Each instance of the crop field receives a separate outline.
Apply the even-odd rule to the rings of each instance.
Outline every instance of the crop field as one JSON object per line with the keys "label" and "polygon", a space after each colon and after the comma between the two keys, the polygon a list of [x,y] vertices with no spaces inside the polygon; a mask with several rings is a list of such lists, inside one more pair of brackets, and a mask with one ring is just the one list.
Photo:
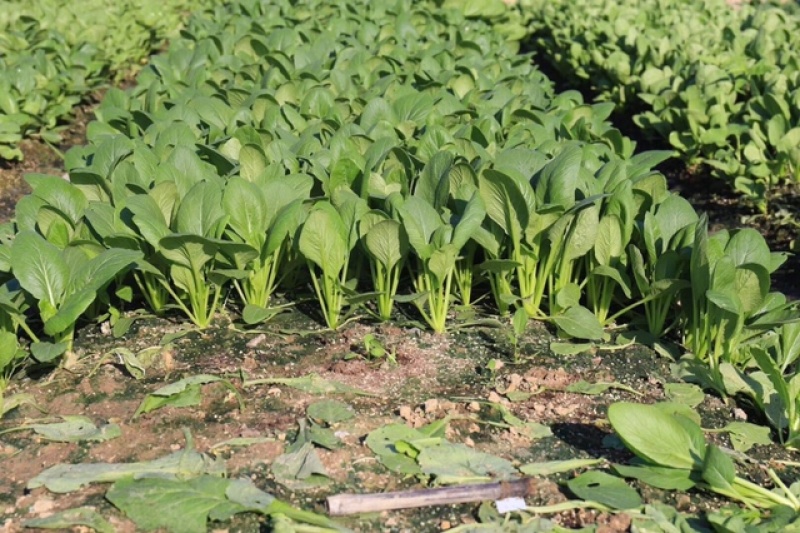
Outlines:
{"label": "crop field", "polygon": [[716,532],[735,533],[800,531],[800,313],[795,259],[800,163],[800,10],[794,2],[730,3],[720,0],[392,0],[254,0],[0,1],[0,527],[9,532],[32,530],[203,532],[207,531]]}

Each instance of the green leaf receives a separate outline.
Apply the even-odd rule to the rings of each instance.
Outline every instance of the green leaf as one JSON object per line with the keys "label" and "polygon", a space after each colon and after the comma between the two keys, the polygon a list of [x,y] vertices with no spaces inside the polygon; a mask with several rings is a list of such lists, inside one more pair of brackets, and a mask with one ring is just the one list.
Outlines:
{"label": "green leaf", "polygon": [[165,406],[181,407],[194,405],[198,405],[201,401],[201,394],[200,389],[201,385],[218,382],[222,384],[236,395],[240,403],[240,410],[243,406],[241,395],[229,381],[213,375],[202,374],[185,378],[166,386],[162,387],[148,395],[142,402],[134,414],[134,418],[140,415]]}
{"label": "green leaf", "polygon": [[568,308],[563,314],[551,317],[551,320],[563,331],[568,335],[572,337],[591,340],[602,340],[604,333],[603,328],[594,314],[584,307],[580,306]]}
{"label": "green leaf", "polygon": [[702,429],[695,423],[685,417],[669,414],[659,407],[624,402],[612,404],[609,408],[608,418],[620,438],[633,453],[648,463],[658,466],[689,470],[699,470],[705,457],[706,445]]}
{"label": "green leaf", "polygon": [[603,463],[605,459],[568,459],[570,460],[551,461],[545,462],[531,463],[521,466],[519,469],[523,474],[531,476],[546,476],[561,473],[569,472],[573,470],[595,466]]}
{"label": "green leaf", "polygon": [[150,531],[163,528],[173,533],[203,533],[207,531],[207,522],[210,517],[228,517],[235,513],[245,510],[241,505],[228,500],[225,493],[231,481],[220,477],[202,476],[193,479],[185,480],[176,480],[152,478],[148,479],[126,479],[116,482],[107,492],[106,497],[110,502],[126,514],[141,530]]}
{"label": "green leaf", "polygon": [[628,485],[624,480],[600,471],[590,471],[567,481],[567,486],[573,494],[586,501],[593,501],[615,509],[633,509],[641,506],[643,502],[637,491]]}
{"label": "green leaf", "polygon": [[379,458],[382,464],[391,471],[409,475],[416,475],[422,472],[416,461],[412,458],[399,452],[396,446],[398,442],[410,442],[428,437],[425,433],[402,424],[391,424],[371,431],[364,442]]}
{"label": "green leaf", "polygon": [[770,428],[766,426],[761,426],[745,422],[735,421],[729,423],[720,430],[728,433],[733,447],[736,451],[744,453],[751,449],[755,445],[768,445],[772,443],[770,436]]}
{"label": "green leaf", "polygon": [[308,406],[306,413],[309,418],[315,421],[323,422],[327,424],[331,424],[351,419],[355,416],[352,407],[345,403],[334,400],[325,400],[313,403]]}
{"label": "green leaf", "polygon": [[636,395],[642,395],[640,393],[631,387],[618,382],[606,382],[590,383],[584,380],[580,380],[567,386],[565,390],[569,392],[588,395],[596,395],[601,394],[610,389],[617,389],[626,391]]}
{"label": "green leaf", "polygon": [[664,385],[665,395],[670,401],[687,405],[693,408],[703,402],[705,398],[703,391],[699,386],[691,383],[668,383]]}
{"label": "green leaf", "polygon": [[110,522],[105,519],[92,507],[80,507],[55,513],[46,517],[27,520],[23,523],[23,527],[30,528],[53,529],[69,529],[71,530],[77,526],[85,526],[94,530],[98,533],[115,533],[116,529]]}
{"label": "green leaf", "polygon": [[326,202],[322,202],[315,205],[303,226],[298,243],[300,251],[306,259],[317,265],[327,277],[338,277],[349,255],[348,236],[349,232],[345,226],[340,215],[332,205]]}
{"label": "green leaf", "polygon": [[22,287],[35,298],[47,302],[55,308],[62,302],[69,278],[69,268],[60,250],[55,246],[33,231],[23,230],[15,237],[10,256],[10,261],[14,275]]}
{"label": "green leaf", "polygon": [[550,342],[550,350],[557,355],[574,355],[590,351],[595,346],[594,343],[576,343]]}
{"label": "green leaf", "polygon": [[379,222],[371,227],[367,232],[365,236],[365,244],[370,255],[388,269],[393,267],[400,262],[407,253],[409,244],[408,239],[401,225],[398,221],[389,219]]}
{"label": "green leaf", "polygon": [[67,342],[59,343],[35,342],[30,345],[31,355],[38,361],[44,363],[51,362],[65,353],[69,347]]}
{"label": "green leaf", "polygon": [[462,444],[443,443],[437,446],[423,448],[416,460],[424,474],[435,476],[436,482],[440,484],[471,483],[495,479],[500,480],[506,480],[515,476],[517,471],[510,461],[472,449]]}
{"label": "green leaf", "polygon": [[727,455],[717,446],[709,445],[704,460],[702,470],[702,478],[714,491],[727,491],[729,492],[737,490],[732,486],[736,477],[735,467],[732,459]]}
{"label": "green leaf", "polygon": [[678,490],[685,491],[694,487],[696,483],[691,470],[649,465],[638,465],[634,466],[626,465],[615,465],[613,467],[614,471],[623,477],[636,479],[651,486],[665,490]]}
{"label": "green leaf", "polygon": [[63,422],[47,424],[31,424],[23,427],[30,428],[45,439],[58,442],[72,442],[91,441],[100,442],[113,439],[119,437],[122,433],[119,424],[106,424],[98,428],[90,418],[78,415],[62,415]]}

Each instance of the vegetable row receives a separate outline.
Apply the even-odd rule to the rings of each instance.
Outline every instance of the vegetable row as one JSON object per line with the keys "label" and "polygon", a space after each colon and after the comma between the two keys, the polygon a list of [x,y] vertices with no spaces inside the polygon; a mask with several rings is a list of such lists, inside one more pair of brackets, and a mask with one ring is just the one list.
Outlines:
{"label": "vegetable row", "polygon": [[162,2],[153,0],[113,2],[102,0],[75,3],[41,0],[34,2],[12,0],[0,3],[0,160],[23,159],[19,143],[26,137],[37,136],[49,143],[56,144],[61,141],[60,133],[73,109],[91,93],[105,86],[111,78],[119,79],[132,73],[146,57],[163,45],[167,38],[177,33],[185,12],[203,2],[181,0]]}
{"label": "vegetable row", "polygon": [[800,19],[792,3],[743,3],[734,9],[723,0],[639,0],[622,3],[605,0],[555,1],[525,0],[525,9],[533,16],[530,44],[572,84],[587,89],[616,104],[620,112],[633,117],[633,121],[648,136],[665,140],[689,163],[702,163],[766,211],[777,187],[787,179],[797,181],[800,177],[800,69],[795,51],[800,43]]}
{"label": "vegetable row", "polygon": [[461,9],[434,9],[426,2],[383,4],[244,0],[212,9],[190,21],[181,38],[143,70],[132,89],[109,91],[87,131],[90,143],[67,153],[68,178],[29,175],[32,194],[17,204],[15,221],[0,231],[0,344],[4,366],[26,355],[21,339],[27,337],[34,359],[50,363],[70,349],[78,321],[116,319],[125,311],[144,306],[155,314],[181,313],[202,329],[226,306],[240,312],[246,322],[257,323],[274,315],[276,291],[295,299],[311,290],[319,304],[319,317],[331,328],[338,328],[355,309],[386,321],[399,311],[420,317],[433,331],[444,332],[452,323],[453,305],[472,306],[486,294],[500,316],[514,311],[553,323],[565,337],[602,341],[606,327],[624,323],[637,339],[653,344],[677,338],[692,354],[685,371],[722,392],[752,394],[785,442],[796,446],[800,428],[795,362],[800,352],[797,308],[770,288],[770,275],[783,261],[754,230],[723,231],[709,237],[706,221],[685,200],[668,191],[664,176],[651,169],[669,155],[663,152],[634,153],[634,144],[606,122],[613,104],[584,105],[578,92],[554,94],[550,83],[497,27]]}

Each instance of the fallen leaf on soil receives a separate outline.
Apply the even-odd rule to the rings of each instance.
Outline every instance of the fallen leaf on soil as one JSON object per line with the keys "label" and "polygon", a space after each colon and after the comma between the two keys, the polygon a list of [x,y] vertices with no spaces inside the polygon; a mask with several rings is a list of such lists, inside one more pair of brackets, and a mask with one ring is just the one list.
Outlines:
{"label": "fallen leaf on soil", "polygon": [[243,399],[234,386],[227,380],[214,375],[202,374],[185,378],[161,388],[149,394],[137,409],[133,416],[135,418],[140,415],[168,405],[175,407],[198,405],[201,401],[200,387],[206,384],[218,382],[233,392],[239,401],[240,410],[244,409]]}
{"label": "fallen leaf on soil", "polygon": [[684,404],[693,408],[702,403],[705,398],[703,391],[698,385],[690,383],[668,383],[664,385],[665,396],[671,401]]}
{"label": "fallen leaf on soil", "polygon": [[2,418],[5,414],[22,405],[25,404],[31,405],[41,411],[41,410],[37,405],[34,398],[31,394],[23,393],[18,393],[5,398],[0,394],[0,418]]}
{"label": "fallen leaf on soil", "polygon": [[546,462],[530,463],[522,466],[518,469],[523,473],[532,476],[543,476],[566,472],[581,468],[591,467],[603,463],[604,459],[570,459],[572,460],[550,461]]}
{"label": "fallen leaf on soil", "polygon": [[590,383],[584,380],[582,380],[565,387],[567,392],[590,395],[598,395],[603,393],[612,388],[626,391],[638,396],[642,394],[629,386],[616,382],[606,382]]}
{"label": "fallen leaf on soil", "polygon": [[729,423],[719,431],[728,432],[733,448],[739,452],[746,452],[755,445],[769,445],[771,442],[770,435],[771,429],[766,426],[759,426],[751,423],[734,421]]}
{"label": "fallen leaf on soil", "polygon": [[206,455],[187,448],[155,460],[146,462],[124,463],[60,464],[46,470],[28,482],[27,488],[32,489],[43,486],[52,492],[61,493],[71,492],[93,483],[104,483],[113,482],[128,478],[158,477],[166,479],[189,478],[207,474],[221,476],[225,474],[225,466],[223,461],[213,459]]}
{"label": "fallen leaf on soil", "polygon": [[244,447],[262,443],[274,441],[276,439],[269,437],[238,437],[230,439],[218,443],[211,446],[210,450],[212,450],[229,447]]}
{"label": "fallen leaf on soil", "polygon": [[103,518],[94,508],[88,507],[82,507],[63,511],[43,518],[37,518],[28,520],[23,523],[23,527],[30,528],[53,529],[63,529],[72,528],[76,526],[86,526],[91,528],[98,533],[115,533],[115,529],[112,524]]}
{"label": "fallen leaf on soil", "polygon": [[306,413],[309,418],[317,422],[322,422],[326,424],[331,424],[351,419],[355,416],[352,407],[345,403],[334,400],[324,400],[310,404],[307,408]]}
{"label": "fallen leaf on soil", "polygon": [[121,430],[119,424],[106,424],[98,428],[90,418],[78,415],[62,415],[63,422],[47,424],[32,424],[23,426],[19,429],[31,429],[44,438],[48,440],[59,442],[102,441],[110,440],[121,436]]}
{"label": "fallen leaf on soil", "polygon": [[299,450],[279,456],[272,462],[272,473],[278,482],[294,490],[301,490],[307,488],[315,487],[330,481],[328,474],[325,468],[311,443],[305,443]]}
{"label": "fallen leaf on soil", "polygon": [[509,479],[518,474],[517,470],[510,461],[482,452],[472,449],[462,444],[454,444],[445,442],[437,446],[429,447],[422,450],[416,460],[424,474],[435,476],[436,484],[458,484]]}
{"label": "fallen leaf on soil", "polygon": [[182,480],[152,478],[135,480],[130,478],[119,481],[110,488],[106,496],[109,501],[123,512],[143,530],[150,530],[164,528],[173,533],[203,533],[207,531],[207,520],[226,520],[235,514],[250,509],[228,499],[226,493],[231,480],[207,475],[192,479]]}
{"label": "fallen leaf on soil", "polygon": [[248,380],[242,384],[246,387],[263,384],[275,384],[288,386],[312,394],[352,394],[366,396],[375,396],[374,394],[334,381],[327,380],[316,374],[310,374],[305,376],[294,378],[267,378]]}

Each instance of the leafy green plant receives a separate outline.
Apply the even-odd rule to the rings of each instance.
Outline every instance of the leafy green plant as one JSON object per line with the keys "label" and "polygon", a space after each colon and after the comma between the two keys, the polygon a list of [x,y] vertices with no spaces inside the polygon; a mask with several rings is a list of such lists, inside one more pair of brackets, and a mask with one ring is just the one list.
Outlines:
{"label": "leafy green plant", "polygon": [[389,218],[380,211],[373,217],[363,217],[358,228],[362,235],[363,245],[367,252],[373,286],[377,294],[377,308],[380,319],[385,321],[390,319],[404,264],[409,248],[408,237],[400,222]]}
{"label": "leafy green plant", "polygon": [[784,299],[770,293],[770,275],[786,260],[782,254],[771,253],[763,237],[756,230],[746,229],[731,232],[724,230],[708,237],[706,219],[702,218],[697,225],[690,260],[690,286],[686,291],[682,312],[684,319],[684,342],[695,357],[709,365],[716,388],[725,391],[720,365],[726,363],[740,367],[747,363],[748,353],[742,346],[760,337],[764,331],[779,324],[792,315]]}
{"label": "leafy green plant", "polygon": [[615,470],[622,476],[636,478],[660,488],[687,490],[695,486],[712,491],[752,507],[771,509],[786,507],[796,513],[800,512],[800,500],[797,486],[787,487],[772,469],[767,470],[778,490],[772,491],[737,476],[733,459],[718,447],[705,441],[702,429],[694,422],[679,414],[675,415],[655,406],[627,403],[615,403],[609,407],[609,420],[623,443],[641,460],[641,464],[634,466],[616,466]]}
{"label": "leafy green plant", "polygon": [[348,265],[350,260],[351,243],[350,232],[342,217],[334,206],[326,201],[314,205],[302,227],[298,243],[299,250],[307,260],[315,292],[319,301],[324,319],[329,328],[336,329],[341,325],[343,309],[347,302]]}
{"label": "leafy green plant", "polygon": [[425,320],[436,333],[445,332],[447,318],[452,302],[452,282],[458,255],[483,221],[485,214],[482,200],[476,192],[468,202],[461,217],[453,224],[434,209],[432,205],[418,196],[412,196],[406,199],[398,210],[412,250],[417,259],[417,271],[412,273],[416,293],[413,300]]}
{"label": "leafy green plant", "polygon": [[85,250],[75,247],[60,249],[33,231],[25,230],[16,235],[10,254],[10,261],[13,273],[24,291],[36,300],[36,307],[43,324],[44,331],[56,343],[46,350],[43,344],[41,349],[34,348],[34,355],[44,363],[71,349],[76,325],[79,318],[97,299],[99,291],[103,291],[119,273],[129,268],[142,256],[136,251],[117,249],[104,250],[90,257]]}

